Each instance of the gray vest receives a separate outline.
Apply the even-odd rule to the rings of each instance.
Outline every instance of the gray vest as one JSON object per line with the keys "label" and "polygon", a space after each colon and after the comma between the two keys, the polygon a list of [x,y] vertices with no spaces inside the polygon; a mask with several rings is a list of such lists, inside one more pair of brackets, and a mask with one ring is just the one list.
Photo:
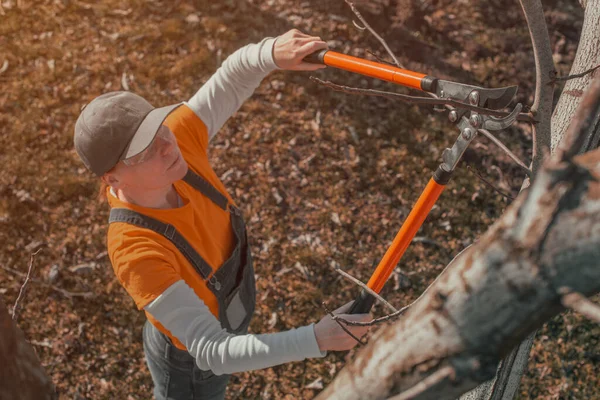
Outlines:
{"label": "gray vest", "polygon": [[114,208],[110,210],[109,223],[118,222],[124,222],[143,228],[152,230],[170,240],[192,265],[196,271],[205,281],[209,289],[215,296],[218,301],[219,314],[218,318],[223,328],[232,333],[241,334],[246,333],[255,308],[256,300],[256,293],[254,272],[251,253],[247,240],[246,227],[240,210],[228,202],[227,198],[203,178],[189,169],[183,180],[222,209],[230,213],[231,227],[235,237],[235,246],[230,256],[214,273],[209,265],[180,233],[171,225],[147,216],[132,210],[121,208]]}

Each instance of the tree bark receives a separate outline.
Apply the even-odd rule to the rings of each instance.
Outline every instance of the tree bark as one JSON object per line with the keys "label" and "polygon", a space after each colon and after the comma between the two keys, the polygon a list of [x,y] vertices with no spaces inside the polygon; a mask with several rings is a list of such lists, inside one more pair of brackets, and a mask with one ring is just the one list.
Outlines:
{"label": "tree bark", "polygon": [[22,332],[14,323],[8,313],[4,304],[0,299],[0,359],[3,365],[0,369],[0,400],[40,400],[57,398],[52,382],[46,375],[34,350],[26,340]]}
{"label": "tree bark", "polygon": [[[578,74],[600,65],[600,0],[589,0],[584,4],[585,10],[584,21],[576,55],[569,75]],[[552,117],[552,151],[554,151],[562,140],[577,108],[581,101],[582,94],[589,85],[594,76],[600,76],[600,69],[584,76],[567,81]],[[581,150],[586,151],[597,147],[600,139],[600,118],[596,118],[595,129],[591,131]]]}

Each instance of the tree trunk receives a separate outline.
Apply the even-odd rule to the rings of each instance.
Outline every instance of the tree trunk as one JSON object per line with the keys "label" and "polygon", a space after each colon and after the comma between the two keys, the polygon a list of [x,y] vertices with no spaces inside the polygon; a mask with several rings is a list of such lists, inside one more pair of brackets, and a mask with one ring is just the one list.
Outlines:
{"label": "tree trunk", "polygon": [[[578,74],[600,65],[600,0],[588,0],[585,5],[585,13],[581,36],[574,62],[569,75]],[[558,145],[562,140],[575,112],[581,101],[582,94],[589,85],[594,76],[600,76],[600,69],[584,76],[567,81],[552,118],[552,151],[554,152]],[[600,138],[600,118],[596,118],[595,127],[590,133],[584,144],[582,151],[597,148]]]}
{"label": "tree trunk", "polygon": [[3,365],[0,369],[0,400],[32,400],[57,399],[52,382],[45,373],[36,354],[31,346],[26,340],[22,332],[14,323],[9,315],[4,303],[0,299],[0,359]]}

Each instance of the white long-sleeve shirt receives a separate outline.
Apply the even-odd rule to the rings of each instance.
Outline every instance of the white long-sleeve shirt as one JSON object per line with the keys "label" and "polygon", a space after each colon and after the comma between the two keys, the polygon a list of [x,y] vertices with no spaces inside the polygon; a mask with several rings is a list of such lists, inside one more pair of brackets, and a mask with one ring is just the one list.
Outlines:
{"label": "white long-sleeve shirt", "polygon": [[[203,370],[210,370],[217,375],[265,368],[293,361],[300,361],[306,358],[324,357],[326,352],[320,352],[315,336],[313,324],[278,333],[254,335],[234,335],[221,328],[220,323],[204,303],[184,281],[180,280],[173,284],[144,308],[148,312],[185,345],[189,353],[194,357],[199,368]],[[194,111],[207,127],[210,140],[229,118],[256,89],[264,77],[277,68],[273,58],[273,48],[276,38],[267,38],[257,44],[250,44],[234,52],[186,104]]]}

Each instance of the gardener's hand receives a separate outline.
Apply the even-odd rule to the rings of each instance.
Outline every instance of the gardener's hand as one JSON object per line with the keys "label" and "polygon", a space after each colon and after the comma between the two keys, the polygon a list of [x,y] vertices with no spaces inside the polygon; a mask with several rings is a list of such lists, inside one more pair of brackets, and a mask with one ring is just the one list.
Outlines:
{"label": "gardener's hand", "polygon": [[302,61],[304,57],[318,50],[325,49],[328,47],[326,42],[322,41],[320,37],[310,36],[301,32],[296,29],[292,29],[277,38],[274,45],[273,52],[274,61],[279,68],[286,70],[297,70],[312,71],[324,68],[326,65],[310,63]]}
{"label": "gardener's hand", "polygon": [[[349,350],[357,345],[357,341],[349,335],[339,326],[337,322],[332,319],[330,315],[325,315],[314,327],[315,334],[320,351],[340,351]],[[351,307],[353,302],[350,302],[334,311],[333,314],[348,321],[361,322],[367,322],[373,319],[370,314],[345,314]],[[340,321],[355,337],[360,338],[366,334],[369,328],[368,326],[356,326],[346,325]]]}

